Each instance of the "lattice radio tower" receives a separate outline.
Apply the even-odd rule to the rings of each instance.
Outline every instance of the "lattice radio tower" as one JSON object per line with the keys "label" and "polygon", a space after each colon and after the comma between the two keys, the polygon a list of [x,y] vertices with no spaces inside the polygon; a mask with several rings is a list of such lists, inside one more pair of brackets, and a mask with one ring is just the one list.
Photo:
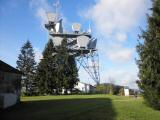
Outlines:
{"label": "lattice radio tower", "polygon": [[[80,67],[83,67],[84,69],[94,81],[98,84],[100,83],[99,63],[99,59],[98,50],[96,49],[97,39],[92,37],[90,26],[87,32],[82,32],[81,29],[81,24],[79,23],[74,23],[72,26],[72,28],[73,32],[64,32],[62,22],[63,22],[58,11],[60,3],[59,0],[57,0],[55,4],[54,5],[56,9],[55,8],[55,13],[53,12],[47,12],[46,14],[48,19],[48,23],[44,25],[46,26],[45,27],[48,31],[50,39],[52,39],[55,48],[53,49],[56,49],[56,47],[61,45],[63,39],[66,38],[67,40],[67,47],[69,54],[70,55],[74,55],[76,59],[78,69],[79,71]],[[54,51],[53,55],[57,54],[57,50]]]}

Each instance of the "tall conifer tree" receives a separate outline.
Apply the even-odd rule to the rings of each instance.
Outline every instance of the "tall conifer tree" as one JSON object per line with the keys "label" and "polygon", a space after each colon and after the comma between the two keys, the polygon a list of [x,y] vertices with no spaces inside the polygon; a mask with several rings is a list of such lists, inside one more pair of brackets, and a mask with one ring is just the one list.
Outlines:
{"label": "tall conifer tree", "polygon": [[21,49],[21,53],[19,55],[17,62],[17,68],[23,73],[22,82],[22,89],[25,88],[25,91],[24,89],[25,94],[30,95],[34,94],[36,91],[37,90],[35,78],[36,65],[35,58],[35,54],[32,46],[29,40],[23,45],[23,47]]}
{"label": "tall conifer tree", "polygon": [[58,55],[57,55],[60,60],[58,61],[62,61],[59,65],[59,72],[58,72],[62,82],[62,87],[65,91],[66,95],[68,90],[70,90],[72,93],[72,90],[79,80],[78,77],[78,72],[76,64],[75,57],[74,55],[69,55],[68,49],[67,46],[67,40],[68,39],[64,38],[61,46],[60,46]]}
{"label": "tall conifer tree", "polygon": [[52,94],[60,94],[62,91],[62,89],[68,90],[72,90],[74,86],[78,81],[78,73],[74,56],[70,56],[68,52],[67,45],[67,40],[65,37],[61,45],[55,47],[51,39],[49,41],[43,53],[43,58],[39,64],[38,67],[37,74],[37,78],[39,82],[39,89],[40,93],[45,94],[43,93]]}
{"label": "tall conifer tree", "polygon": [[148,27],[146,31],[142,31],[142,35],[139,37],[144,40],[143,42],[139,42],[139,43],[137,46],[137,51],[139,55],[140,59],[138,60],[137,61],[139,68],[139,77],[140,81],[138,81],[138,84],[139,86],[142,90],[144,98],[147,103],[154,108],[159,109],[160,109],[160,0],[153,0],[153,8],[151,8],[152,12],[152,15],[148,15]]}
{"label": "tall conifer tree", "polygon": [[42,94],[53,94],[54,92],[54,90],[58,84],[56,69],[57,69],[55,65],[56,65],[55,63],[56,59],[54,55],[53,57],[53,52],[54,52],[53,50],[54,46],[52,40],[50,39],[45,48],[43,52],[43,58],[40,62],[37,68],[37,73],[36,78],[38,82],[39,93]]}

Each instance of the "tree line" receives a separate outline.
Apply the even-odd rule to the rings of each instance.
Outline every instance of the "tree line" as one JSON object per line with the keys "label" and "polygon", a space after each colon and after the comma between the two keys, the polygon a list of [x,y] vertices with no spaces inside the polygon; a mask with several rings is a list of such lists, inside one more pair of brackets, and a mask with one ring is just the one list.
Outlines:
{"label": "tree line", "polygon": [[61,94],[62,92],[67,95],[68,91],[72,92],[73,89],[79,80],[78,77],[78,72],[75,59],[75,56],[69,54],[67,50],[67,40],[68,39],[64,38],[61,45],[57,47],[56,45],[55,47],[51,39],[48,41],[42,54],[44,56],[43,57],[38,64],[35,61],[35,55],[33,47],[30,41],[29,40],[22,46],[17,62],[17,69],[19,69],[22,73],[23,71],[22,84],[22,94],[29,95],[34,95],[55,94]]}

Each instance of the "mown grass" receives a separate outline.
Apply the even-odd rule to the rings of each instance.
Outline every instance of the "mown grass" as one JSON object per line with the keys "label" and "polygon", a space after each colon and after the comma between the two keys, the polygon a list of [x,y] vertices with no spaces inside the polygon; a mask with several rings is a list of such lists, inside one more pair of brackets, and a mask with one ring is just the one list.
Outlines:
{"label": "mown grass", "polygon": [[160,120],[160,111],[153,110],[153,109],[148,107],[143,103],[143,99],[142,98],[138,98],[138,99],[119,96],[105,95],[69,95],[65,96],[43,96],[27,97],[23,97],[22,100],[21,104],[15,106],[7,109],[0,112],[1,116],[0,115],[0,120]]}

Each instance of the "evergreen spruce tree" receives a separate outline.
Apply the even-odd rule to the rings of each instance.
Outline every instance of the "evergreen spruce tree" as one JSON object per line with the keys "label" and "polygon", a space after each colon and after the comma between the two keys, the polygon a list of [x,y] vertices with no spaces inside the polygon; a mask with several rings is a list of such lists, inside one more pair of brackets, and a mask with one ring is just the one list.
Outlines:
{"label": "evergreen spruce tree", "polygon": [[[39,82],[39,92],[42,94],[46,94],[44,93],[51,94],[59,94],[62,92],[62,88],[66,90],[65,94],[66,92],[67,94],[67,90],[72,90],[72,89],[77,82],[78,80],[78,72],[76,66],[75,58],[74,57],[69,55],[67,47],[67,39],[65,38],[60,46],[56,47],[54,47],[52,40],[49,40],[49,41],[43,53],[43,58],[39,64],[38,66],[37,73],[37,79]],[[56,50],[57,54],[54,54]]]}
{"label": "evergreen spruce tree", "polygon": [[58,71],[60,79],[62,82],[62,87],[65,91],[65,93],[66,95],[68,90],[70,90],[72,93],[72,90],[79,80],[78,77],[78,72],[75,59],[75,56],[71,55],[69,55],[67,47],[67,40],[65,37],[63,41],[62,40],[62,45],[60,46],[58,56],[60,62],[61,60],[61,63],[57,65],[59,65],[59,73]]}
{"label": "evergreen spruce tree", "polygon": [[152,15],[148,16],[148,27],[146,31],[142,31],[142,35],[139,37],[144,40],[143,42],[139,42],[139,43],[137,46],[137,51],[139,55],[140,59],[136,61],[139,67],[139,77],[140,81],[138,81],[138,84],[139,86],[142,90],[143,95],[146,102],[147,103],[151,106],[156,109],[160,109],[160,0],[153,0],[152,3],[153,1]]}
{"label": "evergreen spruce tree", "polygon": [[72,90],[76,84],[77,84],[79,80],[78,75],[78,71],[75,59],[75,56],[69,56],[68,62],[69,68],[68,73],[65,75],[69,77],[68,81],[67,82],[68,84],[63,88],[69,89],[72,93]]}
{"label": "evergreen spruce tree", "polygon": [[35,56],[33,48],[29,40],[23,45],[23,47],[21,49],[21,53],[19,55],[17,62],[17,69],[18,69],[23,73],[22,82],[22,90],[25,89],[24,92],[27,95],[31,95],[35,93],[37,89],[35,78],[36,64],[35,60]]}
{"label": "evergreen spruce tree", "polygon": [[57,48],[58,52],[57,56],[56,54],[57,59],[57,63],[58,67],[57,71],[58,75],[58,80],[61,86],[60,90],[61,92],[63,88],[64,90],[64,86],[69,84],[67,82],[69,78],[67,75],[67,73],[69,69],[68,61],[69,55],[67,49],[67,40],[68,39],[64,38],[61,45]]}
{"label": "evergreen spruce tree", "polygon": [[53,50],[54,46],[52,40],[50,39],[46,46],[44,51],[43,52],[43,58],[40,62],[37,68],[37,73],[36,78],[38,82],[39,93],[42,94],[54,94],[54,89],[56,89],[56,87],[59,87],[59,82],[57,76],[58,78],[56,70],[57,69],[56,66],[56,59],[54,55],[53,57],[53,52],[54,52]]}

